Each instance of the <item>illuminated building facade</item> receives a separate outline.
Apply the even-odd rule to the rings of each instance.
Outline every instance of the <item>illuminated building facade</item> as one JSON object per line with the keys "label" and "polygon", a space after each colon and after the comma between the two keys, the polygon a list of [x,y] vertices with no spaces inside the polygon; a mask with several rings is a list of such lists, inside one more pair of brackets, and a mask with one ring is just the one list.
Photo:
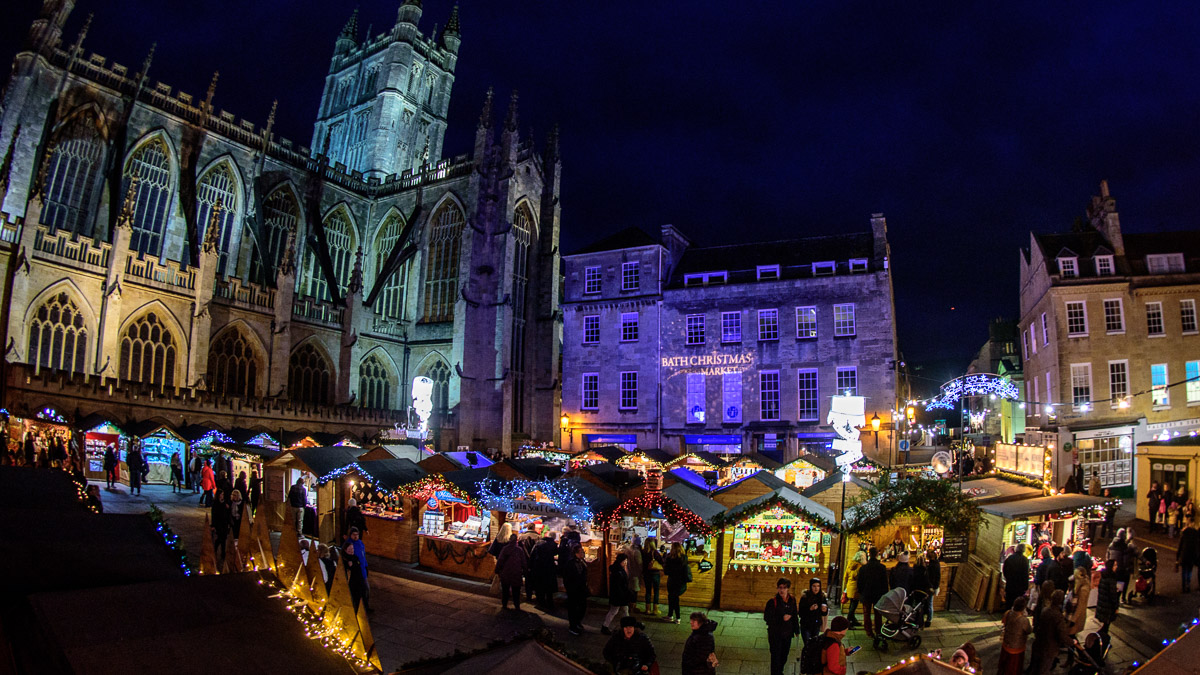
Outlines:
{"label": "illuminated building facade", "polygon": [[882,431],[863,433],[863,450],[869,456],[887,458],[895,398],[896,332],[885,218],[875,215],[869,232],[714,247],[693,247],[674,226],[664,226],[656,239],[633,227],[565,258],[563,406],[570,428],[563,443],[664,449],[670,452],[769,453],[781,458],[795,457],[801,450],[824,451],[835,436],[827,420],[832,395],[848,393],[866,397],[867,416],[879,415]]}
{"label": "illuminated building facade", "polygon": [[442,159],[442,140],[461,39],[457,8],[440,32],[422,34],[420,0],[397,0],[396,23],[377,35],[363,37],[354,16],[337,37],[309,149],[273,134],[274,110],[265,126],[237,118],[215,104],[221,100],[217,79],[200,98],[150,79],[151,56],[135,70],[81,50],[84,34],[64,42],[63,28],[75,4],[70,0],[47,0],[15,60],[0,114],[0,247],[8,275],[3,320],[6,366],[4,402],[11,407],[52,407],[76,418],[96,413],[118,420],[155,418],[178,425],[208,420],[217,425],[371,434],[407,420],[413,377],[431,380],[431,434],[441,448],[508,449],[529,440],[554,440],[558,432],[559,171],[557,141],[553,133],[540,153],[518,133],[517,97],[493,119],[491,94],[475,129],[473,155]]}
{"label": "illuminated building facade", "polygon": [[[1104,182],[1098,196],[1094,196],[1087,211],[1087,224],[1068,233],[1031,234],[1030,247],[1021,251],[1019,347],[1024,363],[1027,441],[1054,445],[1081,465],[1076,474],[1086,485],[1095,470],[1104,486],[1119,494],[1130,495],[1141,477],[1135,477],[1134,450],[1138,443],[1184,436],[1200,431],[1200,331],[1195,304],[1200,300],[1200,232],[1122,233],[1115,201]],[[1172,464],[1159,464],[1159,480],[1181,481]]]}

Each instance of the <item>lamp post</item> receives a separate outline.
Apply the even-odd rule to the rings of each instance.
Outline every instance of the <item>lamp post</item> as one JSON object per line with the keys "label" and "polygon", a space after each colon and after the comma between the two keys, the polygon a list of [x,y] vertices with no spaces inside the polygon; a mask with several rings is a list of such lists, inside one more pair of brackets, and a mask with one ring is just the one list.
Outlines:
{"label": "lamp post", "polygon": [[[568,414],[563,413],[560,418],[560,428],[563,434],[568,436],[569,445],[573,445],[573,433],[570,428],[570,418]],[[562,439],[560,436],[560,444],[563,444]],[[567,445],[563,446],[567,448]]]}
{"label": "lamp post", "polygon": [[[837,574],[836,583],[836,590],[835,597],[839,598],[844,589],[844,575],[842,570],[844,562],[844,558],[846,545],[846,534],[843,529],[846,491],[846,486],[850,479],[851,475],[849,465],[843,468],[841,476],[842,487],[841,500],[841,507],[839,513],[839,538],[838,555],[836,569]],[[877,416],[873,422],[878,422]]]}
{"label": "lamp post", "polygon": [[905,465],[909,464],[909,458],[911,450],[911,432],[915,417],[915,408],[912,404],[906,406],[905,413],[906,424],[905,431],[905,438],[908,443],[908,448],[905,452]]}
{"label": "lamp post", "polygon": [[875,436],[875,440],[876,458],[879,446],[878,441],[878,435],[881,428],[881,420],[877,414],[873,414],[870,424]]}

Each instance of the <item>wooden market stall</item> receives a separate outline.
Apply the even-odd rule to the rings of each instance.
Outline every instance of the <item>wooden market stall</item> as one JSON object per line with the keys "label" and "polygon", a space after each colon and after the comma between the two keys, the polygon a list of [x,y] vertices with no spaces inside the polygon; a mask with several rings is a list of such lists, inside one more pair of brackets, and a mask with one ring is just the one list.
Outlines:
{"label": "wooden market stall", "polygon": [[[235,484],[241,473],[245,472],[248,486],[255,477],[264,478],[266,474],[266,465],[280,455],[277,446],[261,445],[254,443],[234,443],[212,442],[205,453],[200,453],[202,457],[220,454],[226,458],[231,466],[230,481]],[[250,500],[250,495],[242,495],[243,499]],[[265,493],[262,498],[265,502]]]}
{"label": "wooden market stall", "polygon": [[417,557],[417,537],[418,521],[413,517],[417,506],[399,490],[425,477],[427,472],[409,459],[387,459],[368,461],[360,459],[324,475],[317,482],[319,491],[327,484],[333,484],[332,492],[335,540],[340,541],[347,535],[349,525],[345,517],[349,499],[354,497],[363,515],[367,530],[361,534],[371,554],[404,562],[415,562]]}
{"label": "wooden market stall", "polygon": [[428,472],[442,474],[465,469],[471,469],[486,468],[492,466],[494,462],[481,453],[472,451],[449,451],[436,453],[421,460],[417,463]]}
{"label": "wooden market stall", "polygon": [[841,472],[830,475],[802,490],[802,495],[830,509],[835,515],[837,522],[841,522],[843,505],[848,505],[865,492],[870,493],[875,489],[872,484],[852,474],[849,481],[843,481]]}
{"label": "wooden market stall", "polygon": [[288,491],[300,479],[307,489],[307,503],[305,507],[304,533],[326,543],[334,542],[337,532],[335,487],[329,482],[326,476],[356,461],[363,452],[361,448],[350,446],[312,446],[285,450],[265,465],[265,493],[259,513],[268,513],[268,526],[277,530],[288,513]]}
{"label": "wooden market stall", "polygon": [[[144,483],[166,484],[171,481],[170,464],[173,453],[178,453],[182,462],[187,456],[187,443],[183,438],[172,426],[151,420],[126,425],[125,429],[131,439],[137,439],[140,443],[143,459],[149,470],[145,475]],[[123,482],[128,483],[128,470],[124,463],[125,458],[123,455],[121,469]]]}
{"label": "wooden market stall", "polygon": [[616,463],[618,467],[638,472],[641,476],[645,477],[649,471],[657,471],[659,475],[666,471],[667,465],[677,457],[661,449],[639,449],[618,459]]}
{"label": "wooden market stall", "polygon": [[104,459],[106,451],[111,447],[120,458],[127,449],[127,436],[120,425],[98,414],[94,414],[77,421],[75,427],[78,432],[83,433],[85,457],[84,471],[87,478],[97,480],[105,480]]}
{"label": "wooden market stall", "polygon": [[974,571],[956,577],[954,590],[977,609],[994,612],[1002,597],[1003,580],[999,572],[1003,559],[1015,544],[1021,543],[1032,549],[1031,576],[1036,571],[1039,550],[1056,545],[1069,547],[1082,544],[1086,539],[1089,520],[1103,520],[1103,506],[1110,500],[1078,494],[1060,494],[1051,496],[985,504],[981,506],[984,526],[979,529],[968,564],[963,567]]}
{"label": "wooden market stall", "polygon": [[1005,476],[992,476],[990,477],[964,479],[961,484],[963,493],[980,506],[988,504],[1028,499],[1042,496],[1046,494],[1041,486],[1035,486],[1031,481]]}
{"label": "wooden market stall", "polygon": [[413,500],[413,516],[418,527],[418,553],[417,560],[422,567],[440,573],[483,581],[490,580],[494,572],[494,559],[488,553],[488,545],[492,535],[498,527],[479,505],[479,482],[496,476],[488,467],[455,471],[444,474],[431,473],[399,489],[401,495]]}
{"label": "wooden market stall", "polygon": [[0,409],[0,417],[4,422],[10,452],[21,457],[20,461],[25,462],[26,455],[32,451],[38,466],[44,466],[50,461],[53,447],[59,443],[69,455],[72,431],[65,417],[52,408],[43,408],[31,416],[23,417]]}
{"label": "wooden market stall", "polygon": [[829,589],[827,574],[833,550],[834,513],[827,508],[803,496],[790,484],[732,507],[719,517],[720,536],[717,563],[720,582],[718,605],[720,609],[759,612],[765,600],[775,593],[777,579],[781,577],[791,578],[794,589],[804,590],[810,577],[821,578],[824,588]]}
{"label": "wooden market stall", "polygon": [[419,446],[394,443],[383,443],[368,447],[367,452],[360,457],[362,461],[371,461],[389,459],[407,459],[418,463],[432,455]]}
{"label": "wooden market stall", "polygon": [[838,475],[839,471],[833,462],[826,458],[812,454],[801,456],[781,466],[774,470],[777,477],[792,485],[802,491],[829,477]]}
{"label": "wooden market stall", "polygon": [[752,474],[760,470],[775,471],[784,466],[781,462],[756,451],[732,456],[727,462],[733,479],[736,480]]}
{"label": "wooden market stall", "polygon": [[568,457],[566,464],[568,470],[578,469],[583,466],[608,463],[615,464],[628,454],[624,449],[613,446],[599,446],[577,452]]}
{"label": "wooden market stall", "polygon": [[694,451],[677,456],[665,464],[665,469],[669,471],[674,468],[683,467],[690,469],[707,478],[711,475],[716,486],[723,486],[733,481],[732,472],[727,457],[706,451]]}
{"label": "wooden market stall", "polygon": [[712,499],[727,508],[732,508],[753,499],[773,492],[789,485],[768,470],[760,470],[735,482],[727,483],[710,493]]}

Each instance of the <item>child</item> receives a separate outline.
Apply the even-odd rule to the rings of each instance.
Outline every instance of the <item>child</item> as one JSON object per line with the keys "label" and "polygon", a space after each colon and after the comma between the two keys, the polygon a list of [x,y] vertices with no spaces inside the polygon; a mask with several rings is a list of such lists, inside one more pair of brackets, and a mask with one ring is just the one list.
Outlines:
{"label": "child", "polygon": [[1172,502],[1168,508],[1166,516],[1167,522],[1168,536],[1173,539],[1176,536],[1180,513],[1180,505],[1176,502]]}

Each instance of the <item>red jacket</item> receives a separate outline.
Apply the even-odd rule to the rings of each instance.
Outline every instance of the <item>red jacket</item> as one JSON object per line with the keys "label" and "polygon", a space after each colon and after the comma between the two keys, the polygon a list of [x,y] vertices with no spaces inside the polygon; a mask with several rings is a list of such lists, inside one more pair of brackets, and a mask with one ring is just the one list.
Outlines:
{"label": "red jacket", "polygon": [[215,490],[216,484],[213,469],[209,466],[205,465],[201,472],[201,486],[202,490],[207,491]]}

